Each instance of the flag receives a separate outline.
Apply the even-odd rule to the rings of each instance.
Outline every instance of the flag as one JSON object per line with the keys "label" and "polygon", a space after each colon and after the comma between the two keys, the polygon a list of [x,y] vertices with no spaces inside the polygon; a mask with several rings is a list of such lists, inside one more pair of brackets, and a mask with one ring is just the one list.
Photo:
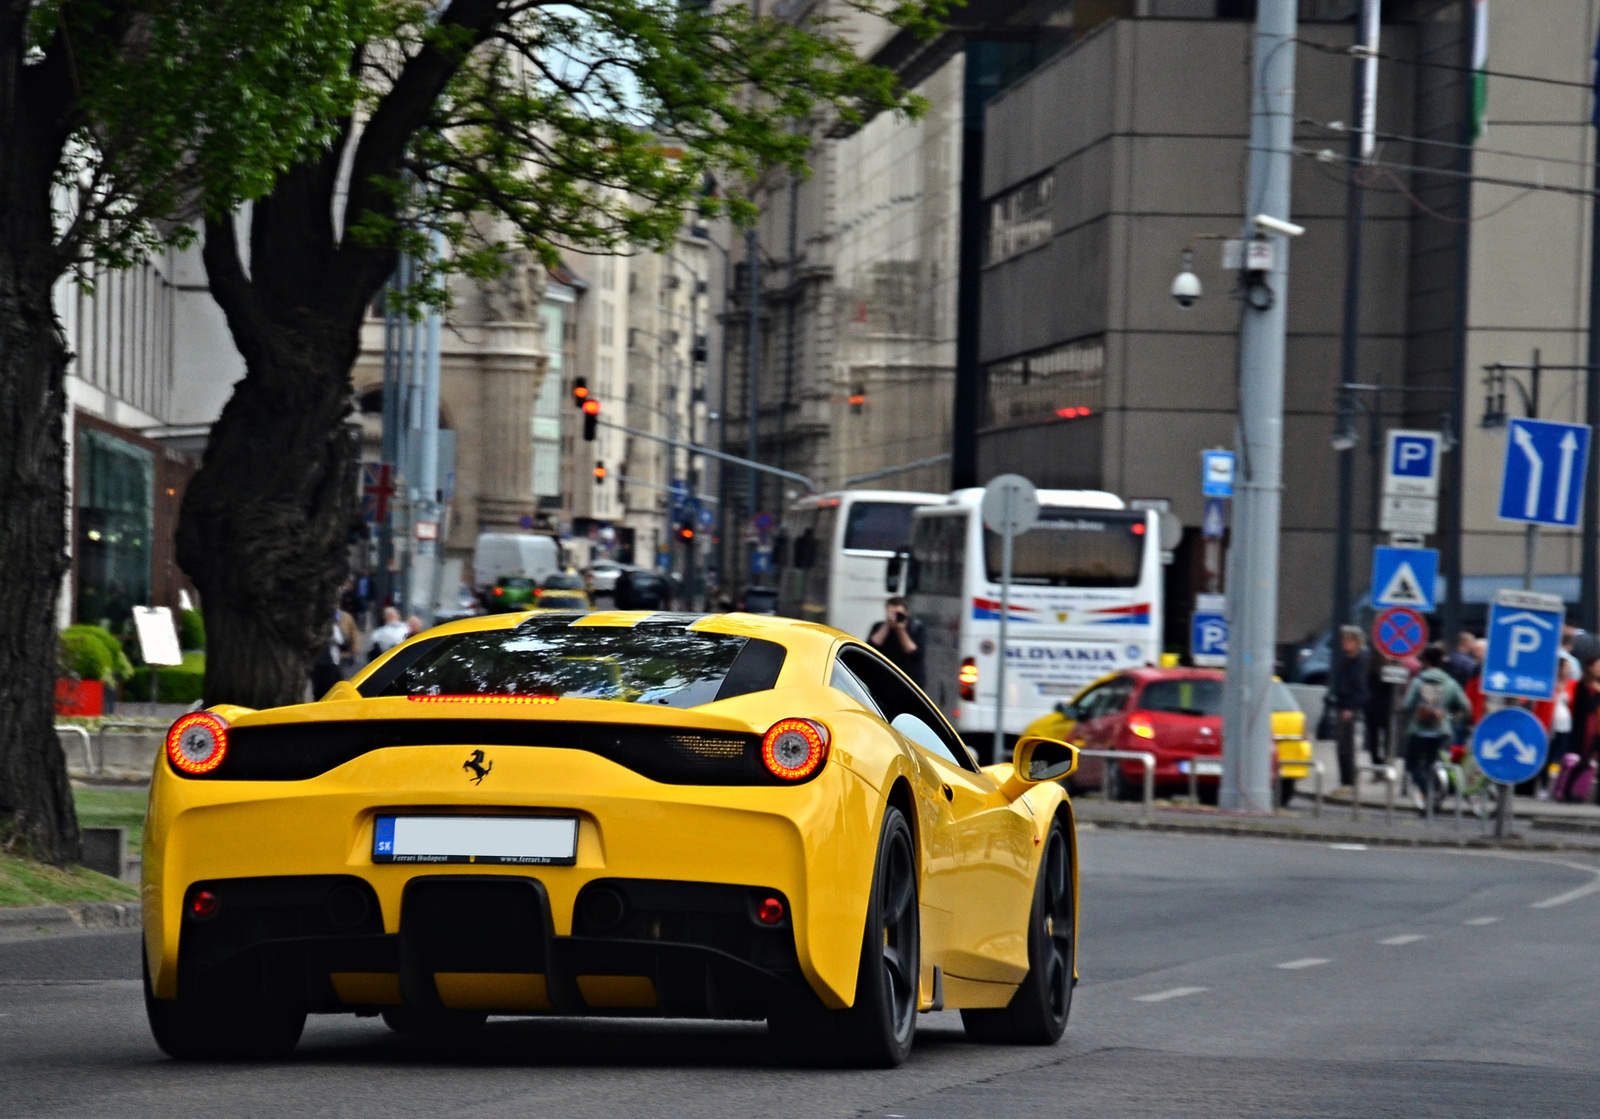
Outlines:
{"label": "flag", "polygon": [[1473,10],[1471,78],[1472,84],[1472,109],[1471,138],[1474,142],[1484,131],[1486,115],[1489,6],[1488,0],[1474,0]]}

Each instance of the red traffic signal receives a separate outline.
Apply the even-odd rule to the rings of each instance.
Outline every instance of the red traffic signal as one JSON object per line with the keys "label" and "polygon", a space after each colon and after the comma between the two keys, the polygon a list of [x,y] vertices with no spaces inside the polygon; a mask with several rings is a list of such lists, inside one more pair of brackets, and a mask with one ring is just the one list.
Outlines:
{"label": "red traffic signal", "polygon": [[607,474],[607,470],[603,463],[597,461],[593,471],[596,484],[603,484]]}
{"label": "red traffic signal", "polygon": [[589,393],[586,383],[586,377],[575,377],[573,381],[572,392],[574,403],[581,408],[589,398]]}
{"label": "red traffic signal", "polygon": [[594,442],[597,432],[597,418],[600,411],[600,403],[597,399],[590,397],[582,402],[581,406],[584,416],[583,439],[587,442]]}
{"label": "red traffic signal", "polygon": [[678,537],[685,543],[692,543],[695,537],[695,528],[685,525],[679,528],[677,532]]}

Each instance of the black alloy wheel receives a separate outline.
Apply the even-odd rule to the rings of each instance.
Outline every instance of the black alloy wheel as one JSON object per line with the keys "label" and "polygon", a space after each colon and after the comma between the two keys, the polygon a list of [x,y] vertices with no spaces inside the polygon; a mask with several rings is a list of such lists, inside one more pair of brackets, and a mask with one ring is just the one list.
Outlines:
{"label": "black alloy wheel", "polygon": [[892,806],[885,811],[868,908],[854,1004],[849,1010],[830,1012],[811,1006],[793,1007],[768,1019],[778,1058],[801,1063],[823,1062],[863,1068],[892,1068],[902,1063],[910,1053],[919,1008],[920,924],[915,848],[909,824],[900,810]]}
{"label": "black alloy wheel", "polygon": [[1069,1018],[1074,984],[1075,920],[1070,851],[1059,819],[1051,825],[1042,853],[1029,926],[1029,972],[1006,1008],[998,1010],[962,1010],[963,1025],[969,1038],[978,1042],[1047,1045],[1054,1044],[1062,1036]]}
{"label": "black alloy wheel", "polygon": [[157,1044],[168,1056],[178,1060],[237,1059],[271,1060],[286,1057],[297,1045],[306,1019],[306,1009],[292,998],[291,990],[267,974],[252,975],[227,992],[210,992],[208,998],[181,994],[176,1001],[154,998],[147,959],[142,959],[144,995],[148,1021]]}

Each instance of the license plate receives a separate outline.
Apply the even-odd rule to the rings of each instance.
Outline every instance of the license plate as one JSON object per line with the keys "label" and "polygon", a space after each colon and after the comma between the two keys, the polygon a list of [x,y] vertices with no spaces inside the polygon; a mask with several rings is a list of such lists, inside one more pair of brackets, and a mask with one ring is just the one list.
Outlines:
{"label": "license plate", "polygon": [[1197,776],[1221,776],[1224,768],[1220,762],[1196,760],[1194,761],[1179,761],[1179,771],[1184,774],[1192,773]]}
{"label": "license plate", "polygon": [[533,865],[571,865],[575,862],[577,822],[574,818],[531,817],[379,816],[375,823],[372,858],[375,863],[459,863]]}

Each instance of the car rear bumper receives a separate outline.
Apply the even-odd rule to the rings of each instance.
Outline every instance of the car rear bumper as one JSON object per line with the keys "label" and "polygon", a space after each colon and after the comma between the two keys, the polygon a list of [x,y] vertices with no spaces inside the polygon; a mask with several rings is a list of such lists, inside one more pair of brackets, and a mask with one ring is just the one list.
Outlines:
{"label": "car rear bumper", "polygon": [[[435,875],[414,876],[405,886],[397,932],[387,932],[378,895],[361,877],[344,875],[217,879],[195,883],[185,894],[206,890],[217,899],[216,913],[205,920],[185,919],[180,936],[178,992],[187,997],[224,1000],[260,983],[312,1012],[371,1012],[402,1005],[423,1011],[470,1010],[515,1014],[649,1014],[678,1017],[757,1018],[815,997],[800,969],[786,902],[778,891],[723,884],[631,879],[596,879],[579,898],[573,934],[555,935],[548,892],[539,878],[526,875]],[[755,915],[763,900],[774,897],[785,902],[783,919],[768,926]]]}

